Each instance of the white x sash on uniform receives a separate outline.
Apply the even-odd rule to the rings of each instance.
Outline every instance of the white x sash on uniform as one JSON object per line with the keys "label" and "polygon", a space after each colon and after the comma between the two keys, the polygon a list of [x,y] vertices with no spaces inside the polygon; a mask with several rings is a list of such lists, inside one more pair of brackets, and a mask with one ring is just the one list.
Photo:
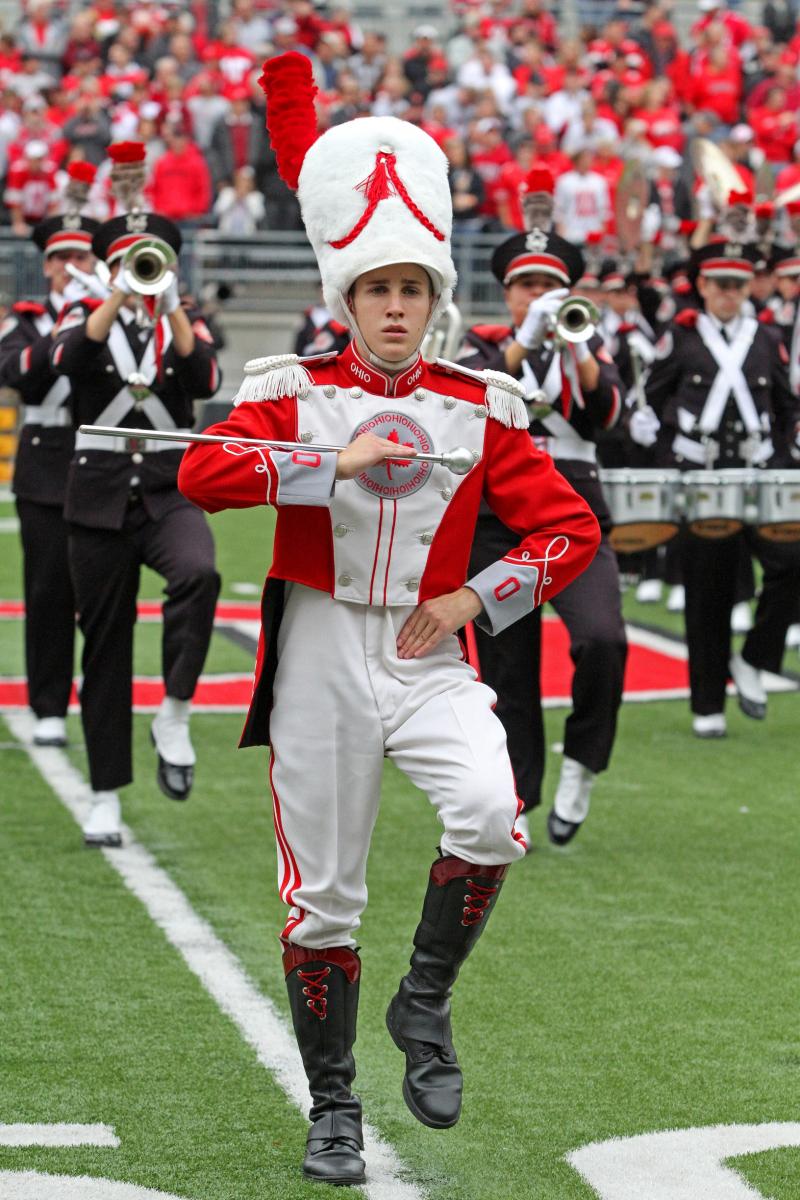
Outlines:
{"label": "white x sash on uniform", "polygon": [[[155,429],[176,430],[176,423],[159,397],[151,393],[143,400],[136,399],[129,386],[131,376],[136,375],[142,379],[142,386],[151,386],[155,378],[157,369],[155,353],[155,336],[151,336],[141,363],[137,363],[122,324],[114,321],[110,332],[107,344],[118,373],[127,382],[93,422],[98,425],[117,426],[135,406],[144,412]],[[171,329],[166,322],[164,352],[171,341]]]}
{"label": "white x sash on uniform", "polygon": [[562,362],[560,354],[554,354],[545,374],[544,380],[541,386],[529,361],[524,359],[522,365],[522,382],[529,402],[538,393],[545,396],[545,402],[552,406],[551,411],[544,414],[535,414],[537,421],[547,429],[549,436],[545,447],[552,457],[577,458],[595,461],[595,445],[581,438],[571,423],[564,418],[560,410],[561,394]]}
{"label": "white x sash on uniform", "polygon": [[758,324],[755,319],[748,317],[743,319],[738,333],[732,343],[726,342],[717,327],[705,313],[701,313],[697,319],[696,328],[701,339],[719,368],[708,394],[698,425],[700,432],[709,434],[718,430],[730,393],[734,396],[736,405],[748,434],[760,432],[761,424],[751,393],[742,371],[742,366],[751,347]]}
{"label": "white x sash on uniform", "polygon": [[553,354],[545,374],[543,382],[539,382],[529,361],[526,357],[522,363],[522,382],[525,389],[527,401],[532,401],[537,393],[544,394],[545,402],[552,404],[560,403],[561,393],[561,364],[559,355]]}
{"label": "white x sash on uniform", "polygon": [[[25,423],[42,424],[50,424],[54,419],[50,415],[58,410],[70,394],[70,382],[66,376],[58,376],[55,382],[45,395],[40,403],[34,406],[26,406]],[[38,333],[42,336],[48,335],[52,330],[55,322],[48,312],[36,318],[35,325]]]}

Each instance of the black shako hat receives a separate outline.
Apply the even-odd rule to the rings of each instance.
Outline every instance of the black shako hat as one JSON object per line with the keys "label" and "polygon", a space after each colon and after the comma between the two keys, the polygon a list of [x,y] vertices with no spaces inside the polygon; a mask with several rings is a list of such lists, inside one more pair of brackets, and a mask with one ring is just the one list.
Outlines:
{"label": "black shako hat", "polygon": [[167,242],[177,254],[181,250],[182,238],[179,228],[172,222],[159,214],[135,210],[123,215],[110,219],[99,226],[92,240],[92,248],[96,256],[110,266],[125,254],[135,242],[145,238],[160,238]]}
{"label": "black shako hat", "polygon": [[717,237],[704,246],[692,251],[689,262],[689,278],[694,282],[700,274],[705,278],[732,278],[744,281],[752,280],[755,273],[756,264],[763,256],[756,245],[751,243],[741,243]]}
{"label": "black shako hat", "polygon": [[31,238],[45,256],[58,251],[81,250],[92,252],[92,238],[101,225],[98,221],[78,214],[65,213],[43,220],[35,225],[31,233]]}
{"label": "black shako hat", "polygon": [[521,275],[535,272],[552,275],[558,286],[573,286],[584,274],[584,257],[578,247],[555,234],[535,229],[530,232],[516,234],[496,248],[491,259],[491,270],[500,283],[505,286]]}

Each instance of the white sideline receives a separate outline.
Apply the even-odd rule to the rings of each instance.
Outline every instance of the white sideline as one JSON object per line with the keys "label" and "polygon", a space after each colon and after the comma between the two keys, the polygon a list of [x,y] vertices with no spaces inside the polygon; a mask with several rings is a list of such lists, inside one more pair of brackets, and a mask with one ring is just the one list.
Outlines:
{"label": "white sideline", "polygon": [[[129,890],[142,902],[149,914],[223,1012],[232,1020],[246,1042],[255,1050],[258,1059],[297,1107],[306,1114],[310,1102],[306,1078],[293,1036],[271,1001],[257,990],[237,958],[217,936],[209,924],[193,910],[187,898],[127,827],[123,827],[124,847],[102,851],[108,863],[119,873]],[[89,805],[89,786],[61,750],[32,745],[34,719],[31,714],[6,712],[3,716],[14,736],[24,747],[47,783],[79,824],[84,820]],[[393,1147],[382,1139],[375,1129],[364,1123],[364,1135],[368,1182],[361,1188],[369,1200],[424,1200],[424,1194],[416,1185],[402,1178],[406,1170]]]}

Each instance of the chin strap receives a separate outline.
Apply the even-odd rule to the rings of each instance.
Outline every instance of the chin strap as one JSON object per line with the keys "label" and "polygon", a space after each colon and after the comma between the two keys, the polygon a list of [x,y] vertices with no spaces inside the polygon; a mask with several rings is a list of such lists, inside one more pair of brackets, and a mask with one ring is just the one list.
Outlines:
{"label": "chin strap", "polygon": [[388,361],[372,351],[358,325],[344,295],[340,291],[339,295],[348,326],[353,336],[359,338],[366,351],[369,362],[379,369],[389,374],[399,373],[411,366],[415,361],[437,314],[439,299],[434,305],[428,322],[418,345],[409,356],[400,361]]}

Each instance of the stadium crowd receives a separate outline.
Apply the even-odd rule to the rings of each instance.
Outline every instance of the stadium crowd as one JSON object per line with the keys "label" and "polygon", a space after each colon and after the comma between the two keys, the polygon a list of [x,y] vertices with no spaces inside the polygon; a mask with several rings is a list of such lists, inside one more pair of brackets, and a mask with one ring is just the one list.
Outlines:
{"label": "stadium crowd", "polygon": [[27,0],[19,25],[0,34],[0,173],[4,178],[2,219],[21,235],[44,217],[62,210],[68,163],[83,159],[100,167],[87,212],[101,220],[115,214],[104,153],[111,142],[135,138],[147,144],[147,200],[155,210],[184,226],[208,226],[242,237],[262,228],[301,228],[297,202],[280,179],[264,130],[264,98],[256,79],[266,56],[293,49],[309,56],[319,91],[317,106],[321,130],[361,115],[396,115],[423,128],[442,146],[450,162],[456,227],[465,230],[523,229],[518,188],[534,161],[545,163],[556,178],[556,228],[574,242],[614,228],[614,192],[627,161],[638,159],[656,179],[677,180],[677,217],[690,220],[693,177],[685,146],[697,134],[712,138],[747,174],[767,162],[779,189],[800,180],[799,104],[800,24],[792,0],[767,0],[758,26],[716,0],[698,0],[698,18],[683,39],[670,19],[669,3],[626,6],[624,0],[578,0],[579,36],[566,37],[545,0],[489,0],[455,3],[439,25],[416,26],[403,54],[392,54],[382,31],[358,26],[346,1],[286,0],[271,6],[239,0],[211,27],[208,5],[112,0],[61,10],[47,0]]}

